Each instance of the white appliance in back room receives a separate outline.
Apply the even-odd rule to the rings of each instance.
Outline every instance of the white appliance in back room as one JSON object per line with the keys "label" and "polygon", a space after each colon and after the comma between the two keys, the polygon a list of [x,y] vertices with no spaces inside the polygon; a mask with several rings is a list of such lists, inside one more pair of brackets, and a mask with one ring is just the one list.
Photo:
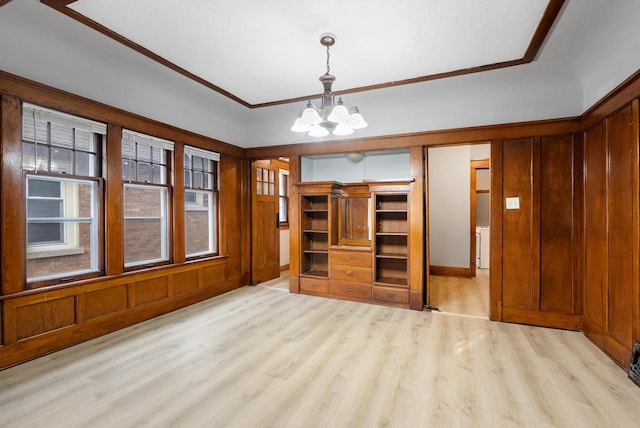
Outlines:
{"label": "white appliance in back room", "polygon": [[490,228],[487,226],[476,226],[476,267],[483,269],[490,269]]}

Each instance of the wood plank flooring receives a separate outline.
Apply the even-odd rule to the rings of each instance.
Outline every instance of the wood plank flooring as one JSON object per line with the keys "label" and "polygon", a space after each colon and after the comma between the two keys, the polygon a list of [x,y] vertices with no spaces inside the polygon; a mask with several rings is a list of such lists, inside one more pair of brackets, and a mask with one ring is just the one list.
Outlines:
{"label": "wood plank flooring", "polygon": [[435,301],[435,305],[441,312],[446,313],[463,314],[473,316],[489,318],[489,269],[476,269],[476,277],[471,278],[450,276],[439,276],[431,275],[430,280],[432,285],[438,294]]}
{"label": "wood plank flooring", "polygon": [[286,278],[254,287],[245,287],[227,294],[0,372],[0,427],[426,427],[433,426],[512,427],[633,427],[640,421],[640,389],[627,379],[626,374],[580,333],[493,322],[483,319],[422,312],[287,293]]}

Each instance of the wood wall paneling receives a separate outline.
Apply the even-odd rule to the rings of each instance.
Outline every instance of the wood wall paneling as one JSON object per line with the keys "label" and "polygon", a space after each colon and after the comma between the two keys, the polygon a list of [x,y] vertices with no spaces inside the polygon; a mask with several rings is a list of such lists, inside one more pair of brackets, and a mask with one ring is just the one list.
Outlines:
{"label": "wood wall paneling", "polygon": [[583,316],[602,332],[605,328],[606,301],[605,294],[607,280],[606,269],[607,261],[606,238],[606,123],[604,121],[585,132],[584,141],[584,197],[584,244],[585,248],[584,259],[584,269]]}
{"label": "wood wall paneling", "polygon": [[634,187],[634,171],[637,175],[635,139],[632,134],[632,111],[630,105],[612,116],[609,121],[608,144],[609,155],[608,166],[609,175],[607,188],[608,230],[607,248],[609,253],[608,258],[608,282],[607,333],[622,345],[631,348],[632,338],[633,315],[632,305],[638,300],[632,296],[634,272],[634,265],[638,262],[633,260],[634,246],[638,245],[636,232],[632,228],[634,221],[634,194],[638,189]]}
{"label": "wood wall paneling", "polygon": [[196,290],[199,286],[199,280],[198,269],[191,270],[177,273],[173,275],[173,295],[176,295]]}
{"label": "wood wall paneling", "polygon": [[540,191],[541,196],[540,211],[540,307],[541,311],[572,314],[576,314],[575,291],[577,285],[574,280],[573,271],[574,264],[573,233],[574,224],[573,209],[573,144],[573,136],[544,137],[541,140],[541,168]]}
{"label": "wood wall paneling", "polygon": [[75,324],[75,300],[73,296],[69,296],[64,298],[44,301],[20,307],[17,308],[16,315],[17,337],[18,341],[66,327]]}
{"label": "wood wall paneling", "polygon": [[157,301],[168,297],[167,277],[158,277],[134,283],[133,287],[135,295],[135,305],[138,306]]}
{"label": "wood wall paneling", "polygon": [[503,209],[504,203],[503,180],[503,155],[504,149],[502,141],[491,141],[491,155],[490,159],[491,167],[491,221],[490,228],[491,232],[490,245],[490,272],[494,272],[490,277],[490,304],[489,315],[492,320],[502,320],[503,282],[502,268],[503,264]]}
{"label": "wood wall paneling", "polygon": [[21,140],[22,136],[22,110],[20,100],[12,96],[2,95],[0,107],[0,147],[1,153],[0,193],[2,197],[0,226],[2,266],[1,264],[2,294],[18,293],[23,290],[25,283],[26,249],[26,229],[23,225],[21,219],[25,217],[25,205],[23,201],[22,150]]}
{"label": "wood wall paneling", "polygon": [[111,275],[123,274],[124,269],[124,229],[122,167],[122,127],[108,124],[107,129],[106,146],[103,150],[103,168],[106,185],[105,190],[105,259],[105,275]]}
{"label": "wood wall paneling", "polygon": [[422,147],[411,147],[410,152],[410,177],[414,180],[411,184],[408,200],[409,243],[408,253],[409,279],[409,304],[411,309],[422,310],[426,302],[425,296],[427,284],[427,278],[425,270],[425,235],[426,224],[425,201],[425,191],[426,187],[425,180],[425,166],[424,151]]}
{"label": "wood wall paneling", "polygon": [[89,292],[85,293],[84,298],[85,321],[89,321],[99,317],[116,313],[127,309],[128,305],[127,287],[124,284],[119,286],[112,287]]}
{"label": "wood wall paneling", "polygon": [[506,209],[506,203],[501,201],[501,205],[503,212],[503,264],[502,268],[503,296],[503,306],[512,308],[525,309],[532,309],[533,287],[532,281],[533,263],[533,247],[532,200],[532,169],[533,143],[532,139],[504,140],[503,147],[503,192],[504,198],[519,197],[519,209]]}

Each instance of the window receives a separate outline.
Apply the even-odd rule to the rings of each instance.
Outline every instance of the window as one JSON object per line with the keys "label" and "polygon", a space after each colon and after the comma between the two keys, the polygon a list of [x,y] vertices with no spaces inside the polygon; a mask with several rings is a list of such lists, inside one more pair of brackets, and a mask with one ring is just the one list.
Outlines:
{"label": "window", "polygon": [[185,249],[186,257],[194,257],[217,254],[217,212],[218,190],[218,168],[219,154],[189,146],[185,146],[184,172],[185,182]]}
{"label": "window", "polygon": [[289,174],[287,170],[280,170],[279,175],[279,220],[281,224],[288,224],[288,211],[289,191],[288,174]]}
{"label": "window", "polygon": [[99,272],[100,268],[99,251],[100,240],[98,223],[101,211],[100,148],[107,126],[99,123],[24,103],[22,127],[22,168],[25,172],[27,256],[27,283],[49,283]]}
{"label": "window", "polygon": [[169,260],[169,198],[170,188],[168,184],[169,166],[169,152],[173,150],[173,143],[165,140],[129,131],[123,129],[122,148],[122,177],[124,184],[124,255],[125,267],[155,264]]}

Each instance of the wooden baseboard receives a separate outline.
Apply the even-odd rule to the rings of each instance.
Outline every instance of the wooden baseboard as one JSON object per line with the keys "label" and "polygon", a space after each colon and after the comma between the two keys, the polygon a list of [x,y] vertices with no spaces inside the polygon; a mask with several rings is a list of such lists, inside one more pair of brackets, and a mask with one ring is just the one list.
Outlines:
{"label": "wooden baseboard", "polygon": [[285,264],[287,265],[280,266],[280,271],[281,273],[285,271],[288,271],[289,269],[289,264]]}
{"label": "wooden baseboard", "polygon": [[452,267],[444,266],[435,266],[431,265],[429,268],[430,275],[448,276],[473,277],[471,268]]}
{"label": "wooden baseboard", "polygon": [[502,321],[545,327],[573,330],[580,330],[581,324],[581,315],[551,313],[522,309],[517,309],[502,307]]}

